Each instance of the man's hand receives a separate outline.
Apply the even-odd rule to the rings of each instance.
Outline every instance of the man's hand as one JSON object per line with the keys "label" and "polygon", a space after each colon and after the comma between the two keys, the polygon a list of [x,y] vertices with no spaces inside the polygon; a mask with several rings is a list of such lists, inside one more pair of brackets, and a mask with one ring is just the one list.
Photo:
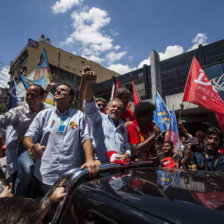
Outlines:
{"label": "man's hand", "polygon": [[89,160],[81,166],[81,170],[84,170],[82,169],[87,168],[88,170],[89,176],[92,177],[93,177],[98,174],[99,170],[99,165],[101,164],[97,161],[91,160]]}
{"label": "man's hand", "polygon": [[123,161],[129,158],[129,154],[128,153],[124,153],[126,154],[120,155],[120,160]]}
{"label": "man's hand", "polygon": [[96,73],[91,70],[89,66],[85,66],[84,69],[83,69],[86,82],[87,85],[93,85],[96,81],[97,77]]}
{"label": "man's hand", "polygon": [[156,138],[160,133],[161,131],[159,127],[158,126],[154,126],[153,129],[153,134]]}
{"label": "man's hand", "polygon": [[193,165],[188,165],[188,169],[190,169],[194,171],[197,171],[197,165],[195,164],[191,164]]}
{"label": "man's hand", "polygon": [[84,89],[85,95],[84,93],[85,97],[85,101],[88,102],[92,102],[94,99],[94,92],[93,85],[96,81],[97,77],[96,73],[91,70],[89,66],[85,66],[83,69],[82,75],[82,79],[85,80],[85,91]]}
{"label": "man's hand", "polygon": [[13,195],[11,193],[11,189],[7,186],[6,186],[3,191],[0,195],[0,198],[7,197],[12,197]]}
{"label": "man's hand", "polygon": [[48,94],[51,90],[52,88],[56,86],[56,75],[54,74],[52,74],[48,80],[48,82],[47,86],[45,90],[46,90],[46,97],[44,98],[46,98]]}
{"label": "man's hand", "polygon": [[53,204],[58,202],[62,199],[68,194],[66,193],[65,192],[65,188],[63,187],[57,187],[52,194],[47,200],[47,201],[49,204]]}
{"label": "man's hand", "polygon": [[43,151],[44,151],[46,147],[39,144],[39,143],[35,143],[37,144],[33,144],[29,149],[28,147],[28,151],[31,157],[35,159],[40,159],[42,157]]}
{"label": "man's hand", "polygon": [[127,127],[134,122],[130,121],[128,121],[124,123],[124,126]]}

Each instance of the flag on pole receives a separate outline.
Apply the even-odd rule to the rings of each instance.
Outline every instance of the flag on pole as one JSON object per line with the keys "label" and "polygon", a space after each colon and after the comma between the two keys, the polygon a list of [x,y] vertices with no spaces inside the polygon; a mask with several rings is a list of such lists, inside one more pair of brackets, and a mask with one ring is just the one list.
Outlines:
{"label": "flag on pole", "polygon": [[215,113],[218,119],[220,126],[224,132],[224,126],[223,122],[224,114],[224,103],[222,99],[212,83],[211,82],[200,65],[196,58],[194,56],[192,63],[189,73],[188,78],[185,89],[183,100],[184,101],[193,103],[203,107]]}
{"label": "flag on pole", "polygon": [[44,88],[48,87],[47,86],[48,80],[50,76],[50,70],[46,54],[45,49],[43,48],[39,63],[36,68],[35,71],[33,78],[33,81],[38,85],[42,86]]}
{"label": "flag on pole", "polygon": [[114,99],[116,97],[116,93],[119,88],[119,83],[118,78],[116,79],[113,75],[112,78],[112,82],[113,82],[111,94],[110,100]]}
{"label": "flag on pole", "polygon": [[170,118],[170,114],[164,102],[158,92],[156,94],[155,106],[156,108],[154,112],[154,121],[160,129],[162,133],[165,132],[168,128],[168,126]]}
{"label": "flag on pole", "polygon": [[136,106],[140,101],[141,103],[141,100],[138,92],[134,83],[133,76],[131,76],[132,81],[133,93],[134,107],[136,107]]}
{"label": "flag on pole", "polygon": [[31,84],[35,84],[36,86],[36,83],[22,75],[18,76],[20,77],[20,79],[22,82],[26,90]]}
{"label": "flag on pole", "polygon": [[[33,80],[29,79],[24,76],[20,75],[20,78],[26,90],[31,84],[39,85],[45,89],[46,89],[50,75],[50,70],[46,54],[45,50],[43,47],[42,53],[40,57],[40,60],[36,68],[27,76],[32,77],[33,77]],[[53,105],[54,103],[54,97],[52,93],[49,93],[45,101],[47,103]]]}
{"label": "flag on pole", "polygon": [[168,140],[173,142],[174,150],[174,152],[180,155],[181,153],[179,141],[179,134],[177,121],[175,111],[173,106],[171,113],[170,122],[168,128],[168,129],[165,136],[165,140]]}

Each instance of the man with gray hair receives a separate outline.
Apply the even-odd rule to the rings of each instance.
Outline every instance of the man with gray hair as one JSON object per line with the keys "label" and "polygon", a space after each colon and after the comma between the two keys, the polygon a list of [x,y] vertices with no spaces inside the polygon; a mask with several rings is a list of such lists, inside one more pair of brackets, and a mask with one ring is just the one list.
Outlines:
{"label": "man with gray hair", "polygon": [[109,151],[117,153],[117,159],[123,161],[130,158],[131,154],[130,145],[128,139],[128,135],[127,128],[123,126],[124,122],[120,120],[122,111],[123,110],[123,106],[122,102],[118,98],[114,99],[108,103],[107,110],[107,115],[101,113],[98,109],[95,101],[94,96],[93,86],[96,80],[96,73],[92,71],[88,66],[84,68],[85,73],[86,85],[86,92],[85,97],[84,110],[88,117],[89,117],[92,128],[93,144],[96,151],[97,158],[102,162],[108,162],[109,158],[107,156]]}

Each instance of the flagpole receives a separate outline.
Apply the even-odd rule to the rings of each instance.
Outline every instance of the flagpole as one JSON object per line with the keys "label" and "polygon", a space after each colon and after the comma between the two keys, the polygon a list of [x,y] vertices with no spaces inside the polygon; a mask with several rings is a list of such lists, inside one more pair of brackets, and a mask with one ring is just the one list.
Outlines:
{"label": "flagpole", "polygon": [[[189,70],[187,79],[185,84],[184,93],[185,93],[187,83],[188,83],[189,76],[193,62],[193,61],[195,57],[194,55],[193,57],[190,68]],[[182,102],[183,104],[183,100],[182,98]],[[184,94],[183,97],[184,99]]]}
{"label": "flagpole", "polygon": [[179,117],[178,120],[181,120],[182,113],[183,107],[184,109],[184,104],[182,102],[180,105]]}

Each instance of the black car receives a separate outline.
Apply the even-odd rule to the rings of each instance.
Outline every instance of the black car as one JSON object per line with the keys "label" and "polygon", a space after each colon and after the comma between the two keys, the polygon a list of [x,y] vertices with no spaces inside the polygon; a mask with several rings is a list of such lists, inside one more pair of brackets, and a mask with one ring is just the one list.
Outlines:
{"label": "black car", "polygon": [[199,171],[192,171],[180,169],[172,169],[157,168],[152,166],[152,162],[139,162],[127,165],[107,164],[100,166],[100,175],[93,179],[89,179],[86,170],[82,171],[75,169],[66,174],[55,184],[54,189],[59,183],[63,182],[66,187],[68,194],[61,206],[59,206],[51,223],[87,223],[91,224],[100,223],[177,223],[224,223],[224,174],[211,172]]}

